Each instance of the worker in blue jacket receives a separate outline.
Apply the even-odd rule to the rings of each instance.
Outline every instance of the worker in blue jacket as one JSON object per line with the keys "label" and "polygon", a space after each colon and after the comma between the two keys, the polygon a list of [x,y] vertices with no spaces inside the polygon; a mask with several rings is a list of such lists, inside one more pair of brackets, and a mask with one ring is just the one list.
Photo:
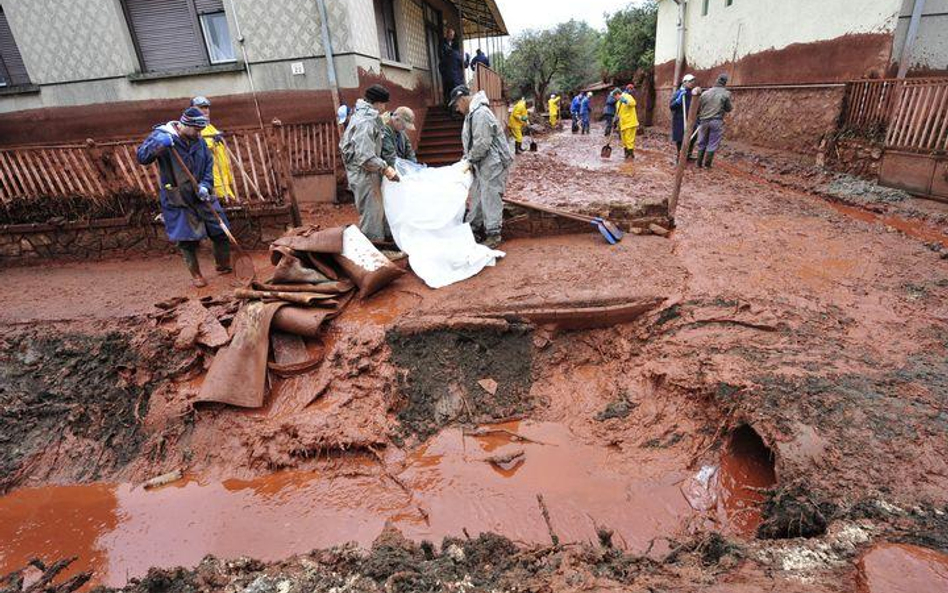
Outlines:
{"label": "worker in blue jacket", "polygon": [[602,117],[605,125],[604,136],[609,137],[612,133],[617,109],[616,100],[617,102],[615,91],[612,91],[606,98]]}
{"label": "worker in blue jacket", "polygon": [[593,93],[589,92],[582,96],[580,104],[581,134],[589,134],[590,130],[591,100]]}
{"label": "worker in blue jacket", "polygon": [[572,132],[575,133],[579,130],[580,109],[582,100],[582,93],[577,93],[572,100],[570,106],[570,110],[572,121]]}
{"label": "worker in blue jacket", "polygon": [[[670,102],[670,106],[672,127],[672,139],[678,149],[676,155],[680,154],[684,138],[684,133],[686,121],[693,97],[692,90],[695,86],[696,80],[692,74],[686,74],[682,79],[682,84],[672,95]],[[695,136],[692,132],[689,142],[688,152],[687,156],[688,160],[692,160],[692,154],[695,142]]]}
{"label": "worker in blue jacket", "polygon": [[[178,120],[157,126],[138,148],[137,157],[140,164],[147,165],[157,161],[161,186],[159,192],[163,220],[168,239],[178,245],[195,287],[205,287],[207,283],[201,272],[197,257],[197,251],[200,240],[209,237],[212,242],[217,271],[224,274],[231,272],[230,249],[224,230],[210,209],[216,210],[225,224],[229,224],[223,209],[218,200],[213,194],[214,182],[213,172],[214,164],[212,155],[200,134],[209,122],[208,118],[197,107],[189,107]],[[176,152],[199,185],[195,188],[178,160],[171,154],[172,150]]]}

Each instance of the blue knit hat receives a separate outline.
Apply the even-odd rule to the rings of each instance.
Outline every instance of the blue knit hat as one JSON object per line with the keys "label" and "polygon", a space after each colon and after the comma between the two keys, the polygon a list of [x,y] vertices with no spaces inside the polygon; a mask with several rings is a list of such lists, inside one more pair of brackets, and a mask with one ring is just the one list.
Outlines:
{"label": "blue knit hat", "polygon": [[186,126],[202,129],[206,127],[209,123],[209,119],[196,107],[188,107],[183,113],[180,119],[180,123]]}

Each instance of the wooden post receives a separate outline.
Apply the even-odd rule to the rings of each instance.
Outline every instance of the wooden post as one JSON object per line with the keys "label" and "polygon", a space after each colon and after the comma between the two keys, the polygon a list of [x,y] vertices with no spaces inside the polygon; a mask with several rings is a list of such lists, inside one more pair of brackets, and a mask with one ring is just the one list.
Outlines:
{"label": "wooden post", "polygon": [[289,160],[282,132],[282,122],[278,119],[273,119],[272,124],[273,139],[276,145],[277,165],[284,191],[289,200],[291,208],[291,214],[294,226],[302,226],[301,215],[296,197]]}
{"label": "wooden post", "polygon": [[687,155],[688,155],[692,131],[696,122],[700,97],[700,90],[696,89],[692,91],[692,98],[684,128],[682,146],[678,156],[678,161],[672,194],[668,202],[668,215],[671,220],[674,221],[676,211],[685,169],[687,165]]}

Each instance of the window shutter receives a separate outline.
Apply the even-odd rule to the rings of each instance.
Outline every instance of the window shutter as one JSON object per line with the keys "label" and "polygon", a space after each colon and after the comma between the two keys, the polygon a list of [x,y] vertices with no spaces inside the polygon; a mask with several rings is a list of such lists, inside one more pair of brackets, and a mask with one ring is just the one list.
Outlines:
{"label": "window shutter", "polygon": [[143,62],[142,66],[145,71],[160,71],[192,68],[208,65],[208,60],[200,32],[196,30],[196,23],[193,17],[189,0],[125,0],[131,28],[134,32]]}
{"label": "window shutter", "polygon": [[224,12],[224,7],[223,0],[195,0],[195,7],[198,14],[203,14],[219,12]]}
{"label": "window shutter", "polygon": [[0,73],[6,81],[8,85],[18,85],[29,84],[30,80],[27,71],[4,13],[2,7],[0,7]]}

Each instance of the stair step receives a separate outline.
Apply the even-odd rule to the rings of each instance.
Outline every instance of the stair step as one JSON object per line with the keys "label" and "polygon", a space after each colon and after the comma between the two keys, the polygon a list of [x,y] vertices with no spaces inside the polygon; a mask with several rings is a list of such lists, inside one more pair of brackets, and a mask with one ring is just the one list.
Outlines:
{"label": "stair step", "polygon": [[435,144],[439,145],[454,144],[461,145],[461,138],[460,134],[448,134],[444,135],[423,135],[418,145]]}

